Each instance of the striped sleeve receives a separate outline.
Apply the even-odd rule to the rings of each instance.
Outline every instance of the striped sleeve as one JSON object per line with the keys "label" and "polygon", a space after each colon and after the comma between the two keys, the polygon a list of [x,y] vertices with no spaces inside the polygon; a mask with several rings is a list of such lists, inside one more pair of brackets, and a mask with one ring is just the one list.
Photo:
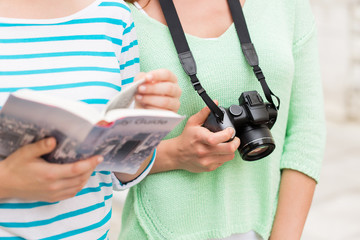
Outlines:
{"label": "striped sleeve", "polygon": [[134,23],[130,14],[129,13],[126,25],[123,31],[121,53],[117,55],[119,56],[120,72],[122,79],[122,85],[125,85],[129,83],[133,82],[135,75],[140,71],[139,62],[139,58],[138,43]]}
{"label": "striped sleeve", "polygon": [[154,164],[156,156],[156,148],[154,151],[151,159],[150,162],[144,171],[137,177],[131,181],[126,183],[122,183],[115,175],[116,174],[112,174],[113,185],[113,189],[119,191],[125,190],[141,182],[149,173],[151,169]]}

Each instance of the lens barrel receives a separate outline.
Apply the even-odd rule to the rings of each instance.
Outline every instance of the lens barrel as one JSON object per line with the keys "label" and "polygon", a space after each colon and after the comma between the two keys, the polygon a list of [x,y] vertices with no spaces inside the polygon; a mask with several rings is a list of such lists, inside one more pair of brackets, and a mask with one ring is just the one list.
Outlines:
{"label": "lens barrel", "polygon": [[237,136],[241,139],[241,143],[238,149],[241,156],[243,160],[252,161],[257,160],[265,157],[272,153],[275,148],[275,142],[269,129],[266,125],[262,124],[263,125],[250,125],[244,126],[236,130]]}

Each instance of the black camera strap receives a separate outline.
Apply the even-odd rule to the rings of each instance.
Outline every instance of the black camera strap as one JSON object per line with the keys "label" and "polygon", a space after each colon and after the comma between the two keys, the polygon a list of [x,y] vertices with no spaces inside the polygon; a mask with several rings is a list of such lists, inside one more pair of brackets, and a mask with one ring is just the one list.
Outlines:
{"label": "black camera strap", "polygon": [[[191,52],[180,21],[174,5],[173,0],[159,0],[164,16],[166,21],[182,66],[184,70],[189,77],[194,88],[202,98],[206,104],[208,106],[219,122],[223,121],[224,114],[221,110],[212,100],[205,91],[196,75],[197,73],[195,60]],[[278,97],[274,95],[266,83],[264,75],[259,66],[257,54],[251,40],[241,6],[239,0],[228,0],[228,4],[233,18],[234,23],[241,45],[242,50],[248,63],[253,69],[255,75],[260,82],[267,100],[276,107],[271,96],[275,96],[278,101],[278,106],[275,108],[279,109],[280,101]]]}
{"label": "black camera strap", "polygon": [[202,86],[199,80],[196,75],[197,73],[196,64],[193,56],[191,52],[187,41],[184,32],[174,5],[172,0],[160,0],[161,7],[163,12],[170,32],[180,60],[182,66],[184,70],[189,77],[194,88],[201,97],[206,104],[219,122],[223,122],[224,114],[221,110],[213,101],[208,95],[205,90]]}
{"label": "black camera strap", "polygon": [[[280,100],[270,89],[265,80],[265,77],[259,65],[258,55],[257,54],[253,44],[252,44],[250,36],[240,2],[239,0],[228,0],[228,3],[234,23],[237,34],[240,41],[242,51],[248,63],[253,69],[255,75],[261,85],[266,98],[277,110],[280,106]],[[272,96],[274,96],[277,100],[278,105],[276,106],[273,101]]]}

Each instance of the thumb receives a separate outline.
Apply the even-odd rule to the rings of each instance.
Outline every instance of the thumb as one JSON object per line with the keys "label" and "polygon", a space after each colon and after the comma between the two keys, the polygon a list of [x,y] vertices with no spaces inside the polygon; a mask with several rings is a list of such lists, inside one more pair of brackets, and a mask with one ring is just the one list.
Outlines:
{"label": "thumb", "polygon": [[193,115],[189,118],[188,123],[191,125],[202,125],[205,121],[209,115],[210,113],[210,109],[207,107],[205,107],[202,109],[197,113]]}
{"label": "thumb", "polygon": [[137,74],[134,79],[134,82],[138,81],[142,79],[145,79],[146,77],[146,73],[142,72],[141,72]]}
{"label": "thumb", "polygon": [[[192,125],[202,125],[205,121],[211,112],[209,108],[208,107],[204,107],[204,108],[200,110],[200,111],[189,118],[188,123]],[[218,105],[218,101],[216,100],[214,100],[215,104]]]}
{"label": "thumb", "polygon": [[46,138],[34,143],[26,145],[22,147],[17,151],[15,153],[19,154],[24,158],[32,157],[36,158],[48,153],[49,153],[54,150],[56,145],[56,141],[55,138],[51,137],[50,138]]}

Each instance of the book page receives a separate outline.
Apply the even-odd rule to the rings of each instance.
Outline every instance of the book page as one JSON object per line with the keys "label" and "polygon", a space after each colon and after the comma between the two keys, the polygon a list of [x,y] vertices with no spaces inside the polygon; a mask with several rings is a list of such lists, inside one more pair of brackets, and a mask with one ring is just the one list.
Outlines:
{"label": "book page", "polygon": [[[57,97],[41,92],[31,90],[27,89],[22,89],[11,94],[8,100],[12,101],[11,105],[12,104],[16,104],[15,108],[16,107],[21,109],[22,107],[25,111],[30,109],[19,105],[16,101],[20,101],[22,99],[24,102],[27,101],[29,102],[31,109],[37,105],[35,104],[44,105],[48,105],[50,110],[51,107],[55,108],[52,112],[60,111],[61,108],[63,111],[83,119],[93,124],[99,121],[102,115],[99,111],[90,105],[80,101],[71,100],[63,98]],[[3,107],[8,109],[6,111],[10,113],[11,111],[11,106],[6,107],[6,103]]]}
{"label": "book page", "polygon": [[93,126],[90,122],[81,117],[66,110],[52,105],[16,97],[16,95],[11,95],[0,112],[0,158],[4,158],[18,149],[23,146],[51,136],[56,138],[57,144],[56,149],[50,154],[43,157],[50,162],[61,163],[70,162],[78,160],[75,150],[78,145],[83,141],[91,130]]}
{"label": "book page", "polygon": [[[104,156],[104,161],[98,165],[97,170],[105,170],[133,174],[137,171],[143,161],[152,153],[154,149],[160,142],[184,117],[170,111],[166,111],[129,109],[122,109],[124,110],[118,109],[109,112],[115,114],[117,111],[121,117],[116,120],[105,125],[99,126],[94,128],[78,150],[79,154],[83,159],[98,154]],[[128,115],[121,114],[118,112],[128,112]]]}
{"label": "book page", "polygon": [[105,114],[111,110],[115,109],[124,108],[128,108],[132,102],[135,94],[139,85],[140,85],[146,80],[144,79],[137,81],[126,85],[118,94],[116,94],[114,98],[108,103],[104,114]]}
{"label": "book page", "polygon": [[164,119],[173,118],[177,119],[178,118],[183,119],[184,117],[174,112],[166,110],[154,109],[114,109],[110,111],[106,114],[106,115],[102,120],[108,123],[110,123],[116,121],[116,120],[128,117],[158,117],[159,119],[164,118]]}

